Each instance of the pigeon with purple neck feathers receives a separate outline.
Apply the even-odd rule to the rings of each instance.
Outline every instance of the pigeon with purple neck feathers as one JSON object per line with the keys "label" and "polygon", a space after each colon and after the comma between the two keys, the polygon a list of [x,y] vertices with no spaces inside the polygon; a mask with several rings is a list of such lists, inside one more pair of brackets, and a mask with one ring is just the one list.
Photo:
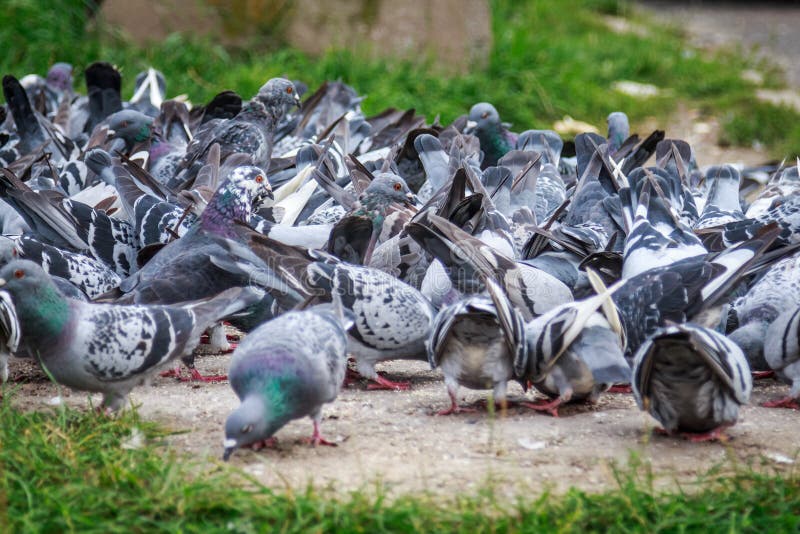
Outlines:
{"label": "pigeon with purple neck feathers", "polygon": [[320,432],[321,410],[323,404],[332,402],[341,390],[347,364],[347,339],[341,318],[332,310],[318,306],[307,310],[289,312],[263,324],[251,332],[240,344],[234,353],[228,374],[232,388],[241,401],[241,405],[227,417],[225,427],[224,460],[228,460],[235,449],[243,447],[260,448],[282,427],[291,420],[307,416],[312,419],[314,428],[310,442],[315,445],[335,445],[323,438]]}
{"label": "pigeon with purple neck feathers", "polygon": [[236,287],[205,301],[169,306],[94,304],[67,299],[38,265],[25,260],[14,260],[0,270],[0,291],[10,296],[19,322],[20,347],[36,358],[58,383],[80,390],[103,393],[103,407],[109,411],[115,411],[122,407],[128,393],[152,371],[174,359],[190,354],[199,342],[201,333],[214,323],[250,304],[259,297],[255,292]]}

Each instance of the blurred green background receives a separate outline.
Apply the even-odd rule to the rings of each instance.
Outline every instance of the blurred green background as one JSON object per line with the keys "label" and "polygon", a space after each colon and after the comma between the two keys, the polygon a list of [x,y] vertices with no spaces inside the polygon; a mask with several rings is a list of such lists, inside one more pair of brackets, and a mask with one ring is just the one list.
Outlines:
{"label": "blurred green background", "polygon": [[[764,145],[771,156],[782,157],[800,154],[800,120],[794,108],[760,101],[753,96],[757,87],[779,88],[785,85],[780,73],[741,50],[707,52],[691,48],[680,30],[645,16],[627,2],[611,0],[489,0],[485,23],[490,36],[483,52],[459,62],[437,60],[437,50],[430,48],[393,58],[380,54],[381,43],[408,40],[408,28],[384,28],[383,42],[349,41],[339,47],[316,41],[314,54],[290,44],[293,18],[307,16],[286,0],[211,0],[196,14],[164,11],[164,2],[158,10],[128,13],[137,20],[184,21],[202,31],[171,32],[149,40],[124,31],[101,12],[92,16],[94,4],[86,0],[9,0],[0,14],[0,69],[19,76],[32,72],[43,74],[54,61],[69,61],[76,67],[76,86],[83,91],[82,70],[94,60],[107,60],[123,71],[124,95],[130,96],[135,73],[151,65],[166,73],[169,96],[185,93],[193,102],[203,102],[221,90],[232,88],[248,98],[268,78],[277,75],[303,80],[313,89],[325,79],[341,79],[368,96],[363,105],[368,115],[388,107],[415,108],[431,121],[438,115],[444,123],[467,111],[474,102],[491,101],[514,129],[549,128],[566,114],[605,130],[605,116],[616,109],[627,112],[635,129],[666,125],[678,110],[692,109],[700,119],[713,116],[720,124],[719,143],[743,146]],[[339,0],[355,9],[348,19],[363,29],[376,21],[380,0]],[[615,83],[624,79],[657,87],[656,96],[634,97],[615,89]],[[754,69],[764,73],[762,86],[741,74]],[[439,28],[427,26],[424,31],[437,32]]]}

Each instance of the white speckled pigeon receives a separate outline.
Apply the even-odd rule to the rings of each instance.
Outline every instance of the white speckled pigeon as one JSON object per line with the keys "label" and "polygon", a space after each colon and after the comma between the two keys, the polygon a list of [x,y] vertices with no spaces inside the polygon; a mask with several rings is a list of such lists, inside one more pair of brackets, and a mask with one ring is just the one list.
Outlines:
{"label": "white speckled pigeon", "polygon": [[10,295],[18,318],[20,330],[20,347],[35,357],[57,382],[75,389],[104,393],[103,406],[112,412],[121,408],[128,393],[151,371],[191,352],[199,342],[201,333],[212,324],[250,304],[261,296],[250,290],[234,288],[206,301],[170,306],[91,304],[65,298],[39,266],[26,260],[14,260],[0,270],[0,290]]}
{"label": "white speckled pigeon", "polygon": [[244,339],[234,353],[229,372],[231,386],[242,404],[228,416],[225,426],[224,459],[228,459],[237,448],[248,446],[258,449],[282,427],[291,420],[307,416],[313,420],[314,430],[311,439],[312,444],[334,445],[322,437],[319,429],[322,405],[333,401],[341,389],[345,374],[347,339],[342,321],[335,312],[317,307],[308,310],[289,312],[259,326]]}
{"label": "white speckled pigeon", "polygon": [[775,371],[777,377],[791,386],[789,394],[784,398],[761,403],[765,407],[780,407],[791,408],[800,410],[800,368],[800,307],[796,305],[782,312],[768,327],[764,339],[764,358],[771,369]]}
{"label": "white speckled pigeon", "polygon": [[377,269],[341,263],[316,262],[308,266],[308,283],[313,287],[322,289],[325,293],[332,296],[335,302],[340,301],[345,312],[354,314],[354,324],[348,331],[348,351],[355,357],[358,372],[365,377],[375,381],[378,387],[388,389],[409,389],[409,383],[393,382],[379,375],[375,369],[375,363],[396,359],[426,360],[425,343],[433,323],[435,312],[429,301],[416,289]]}

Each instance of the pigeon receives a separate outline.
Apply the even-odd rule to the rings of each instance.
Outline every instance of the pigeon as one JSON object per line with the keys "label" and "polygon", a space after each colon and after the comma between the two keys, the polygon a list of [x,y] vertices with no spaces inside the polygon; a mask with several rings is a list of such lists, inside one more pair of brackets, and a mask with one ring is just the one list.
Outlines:
{"label": "pigeon", "polygon": [[741,178],[739,171],[731,165],[711,166],[706,172],[706,182],[710,184],[706,202],[699,219],[694,226],[695,229],[709,228],[744,219],[739,196],[739,189]]}
{"label": "pigeon", "polygon": [[656,331],[639,349],[635,356],[633,370],[633,390],[639,408],[651,414],[668,434],[680,433],[690,441],[726,440],[724,429],[736,423],[739,407],[748,403],[752,388],[752,380],[746,358],[737,345],[718,332],[695,324],[686,323],[664,327]]}
{"label": "pigeon", "polygon": [[499,160],[516,145],[517,139],[516,135],[508,131],[507,125],[501,122],[499,114],[492,104],[484,102],[473,105],[470,110],[465,132],[475,135],[480,141],[480,145],[484,155],[481,165],[482,170],[497,165]]}
{"label": "pigeon", "polygon": [[241,111],[232,119],[210,122],[198,132],[187,148],[183,166],[188,166],[198,160],[203,160],[212,144],[219,143],[221,147],[221,159],[224,160],[230,154],[243,152],[251,155],[253,164],[269,170],[275,129],[285,113],[286,104],[299,106],[300,101],[295,88],[291,81],[281,78],[273,78],[263,85],[256,96],[243,106]]}
{"label": "pigeon", "polygon": [[576,400],[588,400],[594,404],[602,392],[614,384],[630,382],[630,369],[624,357],[624,335],[618,314],[610,297],[617,288],[621,287],[621,282],[606,291],[596,273],[588,271],[590,278],[600,291],[598,295],[579,301],[563,304],[532,320],[525,325],[525,336],[528,347],[527,364],[516,369],[516,374],[553,400],[537,403],[521,403],[521,405],[539,411],[545,411],[557,418],[560,404]]}
{"label": "pigeon", "polygon": [[762,274],[746,293],[733,301],[731,314],[735,320],[735,329],[728,334],[730,339],[736,343],[745,354],[753,371],[765,371],[770,369],[764,353],[764,347],[769,327],[778,316],[788,310],[793,310],[800,305],[800,254],[795,254],[778,261]]}
{"label": "pigeon", "polygon": [[418,290],[377,269],[338,262],[333,264],[317,261],[307,267],[307,284],[314,288],[321,289],[343,308],[345,312],[354,316],[354,325],[348,329],[348,352],[354,356],[359,374],[377,383],[370,388],[397,389],[409,389],[410,384],[390,381],[376,372],[375,364],[382,361],[404,359],[426,360],[425,342],[431,330],[435,314],[433,306]]}
{"label": "pigeon", "polygon": [[768,407],[780,407],[791,408],[800,410],[798,399],[800,399],[800,360],[800,329],[800,304],[788,309],[779,314],[766,330],[766,334],[764,338],[764,358],[777,377],[791,386],[789,394],[785,398],[764,402],[761,406]]}
{"label": "pigeon", "polygon": [[259,448],[289,421],[307,416],[312,419],[314,428],[311,442],[315,445],[336,445],[324,439],[320,433],[321,411],[322,405],[333,401],[341,390],[347,364],[347,339],[341,318],[334,311],[314,308],[289,312],[263,324],[248,334],[234,352],[229,371],[230,385],[242,403],[226,420],[223,459],[227,461],[236,449],[247,446]]}
{"label": "pigeon", "polygon": [[441,368],[451,404],[449,408],[439,411],[436,415],[447,415],[473,410],[459,405],[457,399],[458,386],[463,386],[472,389],[492,389],[495,402],[503,408],[507,405],[506,392],[508,380],[516,379],[525,389],[526,385],[515,373],[515,366],[524,368],[526,361],[526,350],[522,317],[516,313],[500,287],[490,279],[486,279],[487,294],[472,295],[442,309],[437,315],[426,344],[429,363],[432,369]]}
{"label": "pigeon", "polygon": [[617,111],[609,114],[607,118],[608,133],[607,136],[609,148],[609,155],[614,156],[621,149],[623,144],[628,138],[630,134],[630,128],[628,116],[623,112]]}
{"label": "pigeon", "polygon": [[250,290],[235,288],[207,300],[182,305],[160,306],[93,304],[66,299],[40,267],[28,260],[13,260],[0,269],[0,291],[9,296],[16,312],[20,333],[19,346],[35,357],[56,382],[78,390],[103,393],[102,407],[111,412],[116,411],[124,405],[127,394],[152,371],[176,358],[189,354],[199,342],[201,333],[212,324],[252,303],[257,295]]}

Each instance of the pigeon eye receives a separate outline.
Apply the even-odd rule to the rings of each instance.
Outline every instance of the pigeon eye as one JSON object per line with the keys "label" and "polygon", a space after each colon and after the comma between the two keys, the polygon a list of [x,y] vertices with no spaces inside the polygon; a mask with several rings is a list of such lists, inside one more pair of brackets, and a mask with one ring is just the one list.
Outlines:
{"label": "pigeon eye", "polygon": [[286,92],[288,94],[292,94],[293,92],[293,88],[291,87],[287,87]]}
{"label": "pigeon eye", "polygon": [[14,275],[15,278],[20,279],[24,277],[26,275],[25,274],[24,270],[20,269],[16,269],[18,270],[15,270]]}
{"label": "pigeon eye", "polygon": [[402,187],[402,185],[398,182],[393,185],[393,189],[396,191],[401,191]]}
{"label": "pigeon eye", "polygon": [[14,257],[18,257],[18,251],[15,249],[13,249],[12,252],[12,256]]}
{"label": "pigeon eye", "polygon": [[253,426],[252,424],[248,424],[241,429],[241,432],[244,434],[248,433],[253,430]]}
{"label": "pigeon eye", "polygon": [[260,174],[255,177],[255,181],[260,184],[264,182],[264,178],[262,174],[261,176]]}
{"label": "pigeon eye", "polygon": [[128,125],[127,121],[123,121],[120,126],[122,127],[120,128],[126,128]]}
{"label": "pigeon eye", "polygon": [[489,115],[489,112],[484,112],[481,116],[482,119],[486,119]]}

